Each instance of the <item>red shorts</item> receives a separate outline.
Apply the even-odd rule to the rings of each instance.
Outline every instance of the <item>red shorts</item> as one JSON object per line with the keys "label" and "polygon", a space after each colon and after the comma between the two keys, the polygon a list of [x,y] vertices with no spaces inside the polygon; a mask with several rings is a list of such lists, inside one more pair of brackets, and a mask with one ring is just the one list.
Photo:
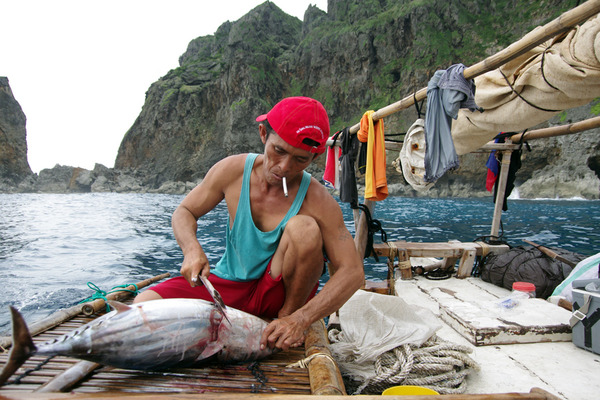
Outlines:
{"label": "red shorts", "polygon": [[[281,276],[274,280],[270,275],[270,262],[265,272],[259,279],[242,282],[227,280],[211,274],[209,280],[221,296],[226,305],[261,317],[276,318],[279,311],[283,306],[285,298],[285,288]],[[163,298],[194,298],[207,300],[212,302],[212,299],[203,285],[192,287],[183,276],[177,276],[150,288]],[[316,294],[318,287],[318,282],[309,296],[308,301]]]}

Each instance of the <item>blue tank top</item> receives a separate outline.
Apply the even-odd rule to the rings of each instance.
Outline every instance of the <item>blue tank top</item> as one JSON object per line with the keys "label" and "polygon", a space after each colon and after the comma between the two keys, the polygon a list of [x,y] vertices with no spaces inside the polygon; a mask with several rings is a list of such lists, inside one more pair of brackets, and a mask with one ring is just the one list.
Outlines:
{"label": "blue tank top", "polygon": [[301,207],[311,180],[311,175],[305,171],[297,194],[289,210],[282,220],[274,230],[267,232],[263,232],[255,226],[251,213],[250,200],[250,179],[254,162],[259,154],[248,154],[245,163],[242,186],[234,223],[232,227],[227,222],[226,233],[226,248],[223,256],[217,264],[213,273],[221,278],[236,281],[245,281],[257,279],[265,272],[268,264],[277,248],[284,229],[289,219],[297,214]]}

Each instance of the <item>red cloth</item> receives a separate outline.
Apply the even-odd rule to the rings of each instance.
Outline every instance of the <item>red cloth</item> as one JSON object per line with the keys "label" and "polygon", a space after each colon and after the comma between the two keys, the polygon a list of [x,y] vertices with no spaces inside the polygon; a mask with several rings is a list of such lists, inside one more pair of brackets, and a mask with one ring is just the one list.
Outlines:
{"label": "red cloth", "polygon": [[[322,179],[326,182],[326,186],[335,189],[339,189],[338,185],[335,178],[336,174],[335,167],[336,169],[336,161],[335,148],[336,147],[332,146],[327,148],[326,153],[326,162],[324,174]],[[338,148],[337,160],[341,155],[341,148]]]}
{"label": "red cloth", "polygon": [[[270,263],[263,276],[255,281],[239,282],[222,279],[212,274],[208,277],[210,281],[221,296],[226,306],[238,309],[261,317],[276,318],[285,300],[285,288],[281,276],[275,280],[269,275]],[[164,298],[191,298],[202,299],[213,302],[204,285],[193,287],[181,276],[177,276],[150,288]],[[318,288],[318,283],[309,296],[309,300],[314,296]]]}

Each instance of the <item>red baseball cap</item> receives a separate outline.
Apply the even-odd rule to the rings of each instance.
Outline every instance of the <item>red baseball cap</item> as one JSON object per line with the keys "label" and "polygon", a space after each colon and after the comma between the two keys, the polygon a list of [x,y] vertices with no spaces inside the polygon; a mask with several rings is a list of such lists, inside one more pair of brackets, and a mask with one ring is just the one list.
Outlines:
{"label": "red baseball cap", "polygon": [[[319,101],[306,97],[290,97],[282,100],[278,103],[266,114],[261,115],[255,119],[259,122],[268,120],[269,124],[282,139],[292,146],[314,153],[320,154],[325,151],[326,143],[330,133],[329,120],[326,112],[323,106]],[[303,142],[304,139],[310,139],[319,144],[315,146]]]}

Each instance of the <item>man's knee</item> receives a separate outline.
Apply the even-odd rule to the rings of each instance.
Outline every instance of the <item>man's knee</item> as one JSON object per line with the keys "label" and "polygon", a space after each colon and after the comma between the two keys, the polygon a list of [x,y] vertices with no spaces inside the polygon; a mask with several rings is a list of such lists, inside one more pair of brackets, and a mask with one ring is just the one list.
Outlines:
{"label": "man's knee", "polygon": [[137,303],[146,301],[163,299],[162,298],[157,292],[156,292],[150,289],[148,289],[138,294],[134,299],[133,303]]}
{"label": "man's knee", "polygon": [[309,216],[301,215],[296,215],[289,220],[284,231],[284,235],[288,238],[295,247],[299,248],[303,248],[309,251],[317,250],[320,252],[323,246],[323,240],[320,228],[315,219]]}

